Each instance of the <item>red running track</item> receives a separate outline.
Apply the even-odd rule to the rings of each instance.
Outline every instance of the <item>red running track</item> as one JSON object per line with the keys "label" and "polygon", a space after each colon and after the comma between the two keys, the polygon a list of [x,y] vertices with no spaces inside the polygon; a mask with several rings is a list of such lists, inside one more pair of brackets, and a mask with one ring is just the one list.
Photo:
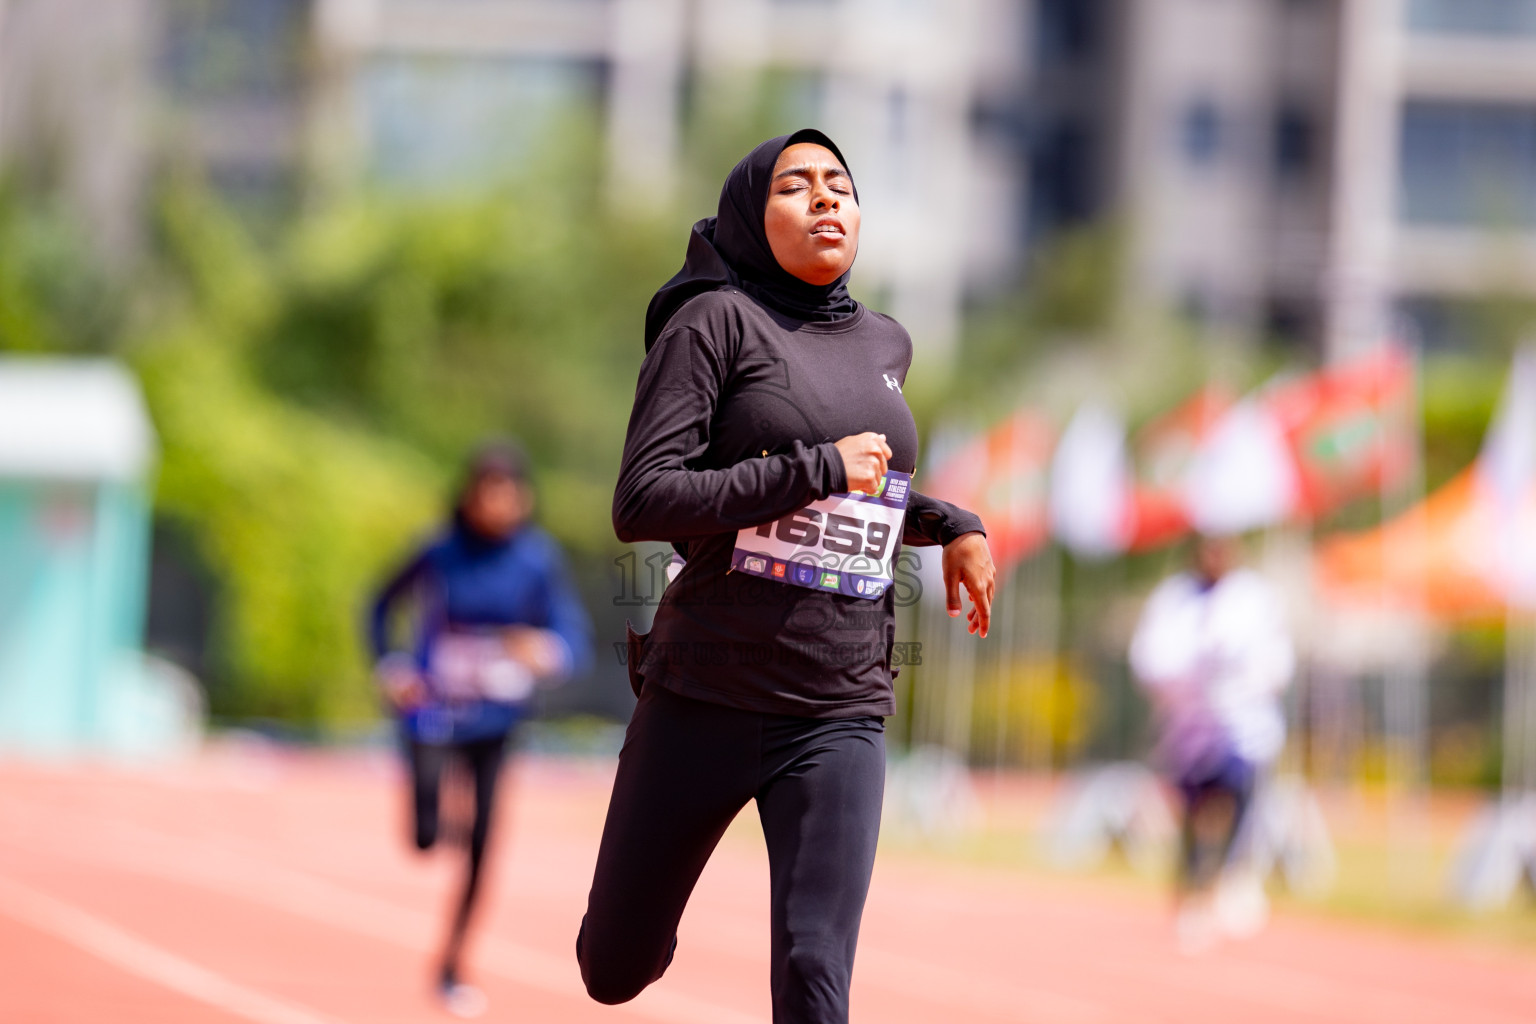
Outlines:
{"label": "red running track", "polygon": [[[430,962],[458,867],[456,856],[419,857],[406,849],[399,769],[384,755],[299,755],[229,747],[177,767],[140,771],[0,765],[0,1022],[338,1024],[443,1021],[429,997]],[[1262,937],[1195,960],[1172,952],[1165,907],[1150,897],[1086,881],[943,865],[881,855],[866,916],[855,979],[854,1019],[865,1024],[920,1022],[1349,1022],[1508,1024],[1536,1021],[1536,956],[1402,935],[1321,920],[1282,916]],[[550,760],[520,762],[507,789],[500,848],[469,967],[492,1001],[487,1021],[703,1024],[768,1024],[766,857],[749,815],[728,835],[702,880],[682,925],[678,957],[666,978],[628,1006],[593,1005],[582,993],[572,951],[606,801],[610,767]]]}

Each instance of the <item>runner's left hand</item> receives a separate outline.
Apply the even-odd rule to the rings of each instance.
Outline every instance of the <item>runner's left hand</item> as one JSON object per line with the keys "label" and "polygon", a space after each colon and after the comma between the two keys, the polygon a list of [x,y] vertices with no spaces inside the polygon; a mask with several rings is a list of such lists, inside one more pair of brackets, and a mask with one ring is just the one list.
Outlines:
{"label": "runner's left hand", "polygon": [[970,532],[959,537],[943,547],[942,566],[948,612],[951,617],[959,616],[962,606],[960,588],[962,584],[971,597],[972,606],[968,614],[968,632],[986,638],[990,623],[991,605],[995,592],[995,569],[985,537],[981,532]]}

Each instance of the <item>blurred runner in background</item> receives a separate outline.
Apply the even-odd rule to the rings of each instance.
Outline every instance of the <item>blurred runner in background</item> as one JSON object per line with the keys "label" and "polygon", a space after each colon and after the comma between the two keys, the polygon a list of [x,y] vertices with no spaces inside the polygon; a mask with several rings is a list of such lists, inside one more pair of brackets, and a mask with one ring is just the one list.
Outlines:
{"label": "blurred runner in background", "polygon": [[1131,644],[1131,667],[1150,696],[1161,729],[1155,756],[1182,796],[1183,816],[1176,888],[1178,938],[1182,948],[1193,953],[1209,946],[1223,933],[1250,934],[1263,925],[1267,911],[1262,882],[1244,862],[1242,840],[1258,777],[1282,750],[1286,731],[1281,697],[1294,672],[1295,657],[1278,598],[1259,573],[1236,567],[1239,552],[1235,539],[1206,537],[1197,542],[1193,569],[1165,580],[1151,595]]}
{"label": "blurred runner in background", "polygon": [[[494,806],[497,780],[509,739],[537,686],[557,683],[584,669],[590,658],[591,625],[565,570],[557,543],[531,521],[533,498],[526,457],[517,445],[502,443],[484,446],[471,461],[445,533],[418,551],[379,593],[372,610],[371,639],[381,689],[398,715],[411,771],[415,846],[430,849],[440,835],[440,790],[447,775],[450,807],[467,805],[473,788],[473,819],[467,829],[450,828],[447,838],[466,841],[469,860],[464,886],[453,917],[438,976],[439,993],[449,1011],[468,1018],[484,1011],[484,995],[461,980],[460,965],[466,930],[475,903]],[[408,651],[390,649],[391,613],[407,603],[415,615],[414,646]]]}

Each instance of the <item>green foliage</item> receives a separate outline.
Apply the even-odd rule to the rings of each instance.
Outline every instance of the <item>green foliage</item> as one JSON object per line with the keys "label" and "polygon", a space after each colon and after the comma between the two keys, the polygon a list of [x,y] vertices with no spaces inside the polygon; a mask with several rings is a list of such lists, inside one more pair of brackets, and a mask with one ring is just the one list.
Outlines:
{"label": "green foliage", "polygon": [[216,620],[214,710],[223,715],[276,717],[309,722],[341,722],[367,716],[371,699],[359,639],[364,596],[379,577],[385,561],[428,524],[438,508],[432,499],[440,484],[429,463],[415,453],[292,407],[252,384],[229,353],[211,345],[196,323],[152,348],[137,360],[165,448],[158,496],[160,513],[180,523],[195,539],[201,555],[221,583]]}
{"label": "green foliage", "polygon": [[602,198],[603,184],[577,144],[560,160],[483,195],[358,193],[270,232],[270,244],[257,246],[235,218],[193,183],[173,182],[163,193],[157,221],[155,309],[132,346],[166,450],[159,509],[189,532],[222,588],[217,610],[215,712],[337,725],[367,716],[371,697],[359,635],[365,599],[388,567],[443,514],[454,467],[475,442],[492,433],[522,438],[536,462],[543,521],[579,560],[606,562],[614,546],[607,508],[641,349],[638,312],[677,259],[675,232],[613,212]]}
{"label": "green foliage", "polygon": [[522,437],[543,473],[540,482],[546,517],[564,542],[587,553],[611,546],[607,508],[641,348],[638,313],[676,259],[676,242],[652,226],[614,216],[597,200],[598,182],[586,186],[530,196],[514,188],[488,198],[358,199],[302,223],[285,242],[274,274],[282,301],[252,342],[253,367],[269,389],[333,421],[356,424],[446,462],[457,462],[475,441],[491,432]]}
{"label": "green foliage", "polygon": [[90,258],[88,240],[56,202],[25,196],[14,182],[0,181],[0,352],[99,352],[108,346],[121,324],[120,292],[107,273]]}
{"label": "green foliage", "polygon": [[129,279],[99,266],[67,215],[0,190],[0,351],[117,351],[140,373],[162,446],[156,513],[189,539],[216,585],[207,679],[213,712],[224,717],[263,716],[330,728],[371,716],[373,701],[361,633],[366,600],[389,566],[441,518],[457,464],[486,435],[520,436],[534,456],[545,523],[581,562],[606,564],[614,547],[607,509],[640,356],[640,313],[655,286],[676,268],[681,231],[615,212],[607,203],[590,132],[516,180],[478,195],[360,192],[287,223],[246,225],[193,178],[164,181],[154,206],[152,244]]}
{"label": "green foliage", "polygon": [[340,723],[368,716],[372,701],[359,637],[364,595],[409,538],[430,523],[441,482],[428,461],[406,446],[373,436],[355,425],[333,422],[265,388],[251,367],[260,356],[260,342],[285,305],[275,273],[217,204],[184,183],[168,190],[160,207],[161,294],[159,308],[132,348],[164,449],[157,498],[159,513],[184,529],[218,582],[210,695],[216,715],[273,717],[312,723]]}
{"label": "green foliage", "polygon": [[1508,370],[1508,361],[1474,357],[1466,353],[1442,353],[1426,358],[1423,369],[1422,402],[1427,484],[1432,490],[1468,467],[1475,460],[1492,417]]}
{"label": "green foliage", "polygon": [[149,247],[130,270],[102,267],[67,210],[12,187],[0,189],[0,351],[117,352],[140,373],[161,442],[156,514],[190,543],[215,585],[206,681],[214,714],[228,718],[259,716],[333,728],[371,715],[372,698],[361,634],[365,601],[388,567],[439,520],[466,449],[487,435],[516,435],[534,456],[542,521],[568,547],[580,578],[601,578],[615,550],[608,509],[642,345],[640,315],[652,291],[677,268],[687,221],[712,212],[720,174],[747,146],[796,119],[767,81],[737,82],[755,114],[727,117],[702,94],[694,106],[677,218],[645,219],[610,204],[600,135],[575,111],[548,150],[499,186],[473,191],[358,189],[288,219],[243,220],[191,176],[168,174],[153,202]]}
{"label": "green foliage", "polygon": [[[613,545],[607,507],[640,354],[638,312],[676,259],[675,240],[651,224],[616,215],[601,201],[601,181],[567,166],[481,196],[360,194],[296,222],[264,252],[248,243],[237,223],[191,187],[172,187],[161,206],[161,261],[180,321],[141,346],[139,360],[168,452],[161,487],[162,510],[186,523],[224,587],[216,648],[225,660],[230,685],[215,707],[226,712],[338,723],[366,713],[366,673],[358,642],[362,601],[385,567],[440,513],[450,485],[440,467],[457,465],[471,444],[490,433],[519,436],[534,456],[545,524],[580,558],[606,560]],[[548,174],[560,187],[531,187]]]}
{"label": "green foliage", "polygon": [[1001,377],[1012,380],[1056,347],[1085,338],[1101,338],[1111,333],[1118,307],[1123,244],[1120,232],[1105,225],[1066,232],[1044,245],[1030,264],[1020,285],[969,311],[961,344],[962,358],[956,374],[956,386],[965,387]]}

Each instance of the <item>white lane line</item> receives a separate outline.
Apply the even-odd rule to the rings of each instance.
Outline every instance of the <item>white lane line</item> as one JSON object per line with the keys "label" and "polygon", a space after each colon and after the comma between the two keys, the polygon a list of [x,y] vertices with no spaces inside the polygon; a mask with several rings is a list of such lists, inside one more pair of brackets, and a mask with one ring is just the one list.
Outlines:
{"label": "white lane line", "polygon": [[114,924],[21,883],[0,876],[0,913],[57,937],[126,972],[256,1024],[342,1024],[338,1019],[248,988],[147,941]]}
{"label": "white lane line", "polygon": [[[118,821],[119,834],[113,843],[80,842],[51,844],[47,854],[121,869],[181,884],[189,884],[274,909],[333,928],[422,953],[432,952],[427,938],[437,933],[442,923],[435,916],[345,888],[320,877],[250,857],[219,844],[171,842],[157,831]],[[565,958],[489,934],[476,940],[482,969],[518,984],[583,1003],[590,1001],[579,978],[573,951]],[[766,1024],[765,1018],[655,985],[633,1001],[610,1009],[618,1017],[628,1016],[668,1024]],[[130,854],[123,833],[129,833],[141,849]]]}

